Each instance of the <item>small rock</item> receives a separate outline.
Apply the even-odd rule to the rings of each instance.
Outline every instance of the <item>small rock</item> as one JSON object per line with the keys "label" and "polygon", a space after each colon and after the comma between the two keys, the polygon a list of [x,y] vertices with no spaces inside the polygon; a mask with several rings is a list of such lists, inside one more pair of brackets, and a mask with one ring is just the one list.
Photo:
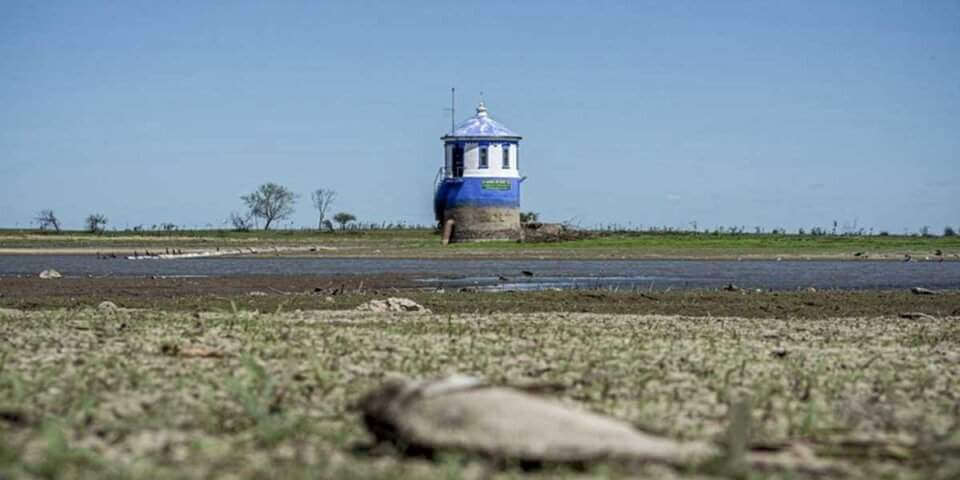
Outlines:
{"label": "small rock", "polygon": [[44,279],[55,279],[63,277],[61,273],[53,269],[48,269],[43,271],[39,273],[39,278]]}
{"label": "small rock", "polygon": [[108,312],[116,311],[120,308],[116,304],[110,301],[103,301],[98,304],[97,309],[101,311]]}
{"label": "small rock", "polygon": [[737,291],[741,290],[735,285],[731,283],[730,283],[723,287],[723,290],[728,291]]}
{"label": "small rock", "polygon": [[926,288],[918,287],[913,287],[911,290],[912,293],[918,295],[935,295],[938,293],[934,291]]}
{"label": "small rock", "polygon": [[430,310],[417,303],[412,300],[405,298],[391,297],[385,300],[372,300],[357,307],[357,310],[361,311],[384,312],[417,312],[430,313]]}
{"label": "small rock", "polygon": [[221,358],[225,356],[225,353],[219,350],[204,346],[194,346],[181,348],[177,352],[181,357],[206,358]]}

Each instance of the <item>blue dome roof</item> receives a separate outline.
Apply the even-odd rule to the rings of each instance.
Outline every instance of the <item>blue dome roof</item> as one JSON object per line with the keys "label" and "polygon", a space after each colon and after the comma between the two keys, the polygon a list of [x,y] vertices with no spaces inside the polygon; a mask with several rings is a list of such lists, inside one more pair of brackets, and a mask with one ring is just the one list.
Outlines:
{"label": "blue dome roof", "polygon": [[444,136],[444,138],[455,137],[504,137],[521,138],[518,134],[488,116],[487,111],[482,101],[477,108],[475,116],[468,119],[456,127],[452,133]]}

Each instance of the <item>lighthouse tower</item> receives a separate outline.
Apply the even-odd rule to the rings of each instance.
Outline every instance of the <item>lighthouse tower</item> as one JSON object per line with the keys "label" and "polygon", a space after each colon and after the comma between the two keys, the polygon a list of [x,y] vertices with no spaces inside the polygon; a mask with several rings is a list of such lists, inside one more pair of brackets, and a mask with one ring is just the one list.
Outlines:
{"label": "lighthouse tower", "polygon": [[453,227],[449,240],[453,242],[463,242],[493,240],[517,240],[523,238],[519,217],[520,198],[519,185],[526,178],[520,176],[518,166],[519,155],[518,148],[520,136],[491,118],[482,101],[477,108],[475,115],[454,128],[450,134],[443,136],[445,152],[445,163],[437,178],[434,205],[436,220],[447,229]]}

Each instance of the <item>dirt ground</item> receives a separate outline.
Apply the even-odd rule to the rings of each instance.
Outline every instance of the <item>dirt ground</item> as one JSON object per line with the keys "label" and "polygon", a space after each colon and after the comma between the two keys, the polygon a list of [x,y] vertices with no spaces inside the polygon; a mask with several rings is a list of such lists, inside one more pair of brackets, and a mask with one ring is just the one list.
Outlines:
{"label": "dirt ground", "polygon": [[[832,462],[839,470],[830,478],[958,478],[960,459],[960,316],[824,316],[806,319],[577,313],[453,314],[379,314],[343,311],[295,311],[261,314],[240,310],[222,313],[80,308],[21,312],[0,309],[0,478],[613,478],[729,478],[732,474],[709,463],[685,467],[609,463],[524,469],[522,465],[492,464],[462,452],[440,452],[429,458],[406,458],[387,445],[374,445],[351,404],[391,373],[424,378],[460,372],[502,384],[549,386],[549,396],[567,405],[623,419],[644,431],[676,439],[724,442],[732,405],[750,398],[749,447],[758,451],[789,450],[799,461],[787,470],[738,472],[735,478],[808,478],[803,459]],[[729,298],[750,297],[733,291]]]}
{"label": "dirt ground", "polygon": [[[0,478],[527,478],[812,478],[803,461],[835,464],[833,478],[958,478],[960,469],[960,291],[921,295],[905,291],[768,291],[746,290],[488,292],[424,289],[409,275],[73,278],[0,277]],[[374,445],[352,404],[391,373],[421,379],[458,373],[510,385],[542,385],[558,402],[625,420],[643,431],[681,440],[725,441],[732,404],[748,399],[751,406],[750,446],[755,450],[791,452],[794,468],[731,472],[716,462],[678,467],[650,464],[547,465],[533,470],[522,464],[496,464],[463,452],[436,452],[436,456],[409,458],[390,446]],[[411,298],[432,310],[433,314],[383,314],[353,311],[360,303],[393,296]]]}
{"label": "dirt ground", "polygon": [[438,313],[505,313],[564,312],[796,318],[810,318],[897,315],[917,312],[937,316],[960,315],[960,292],[948,291],[935,295],[915,295],[906,290],[894,291],[828,291],[685,290],[638,292],[595,290],[524,292],[485,292],[423,289],[414,279],[417,275],[379,274],[375,275],[311,276],[265,276],[261,275],[195,278],[129,277],[40,279],[35,277],[0,277],[0,307],[34,310],[90,307],[108,299],[122,307],[176,311],[241,310],[267,312],[302,310],[336,310],[351,309],[371,299],[393,296],[409,297]]}

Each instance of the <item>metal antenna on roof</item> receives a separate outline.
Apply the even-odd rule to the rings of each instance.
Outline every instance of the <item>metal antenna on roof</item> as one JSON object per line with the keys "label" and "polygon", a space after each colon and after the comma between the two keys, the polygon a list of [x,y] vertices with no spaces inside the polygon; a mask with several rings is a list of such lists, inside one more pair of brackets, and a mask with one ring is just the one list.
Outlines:
{"label": "metal antenna on roof", "polygon": [[451,115],[451,129],[450,133],[453,134],[455,130],[455,122],[456,118],[455,113],[455,88],[451,87],[451,105],[449,108],[445,108],[442,110],[448,110]]}

